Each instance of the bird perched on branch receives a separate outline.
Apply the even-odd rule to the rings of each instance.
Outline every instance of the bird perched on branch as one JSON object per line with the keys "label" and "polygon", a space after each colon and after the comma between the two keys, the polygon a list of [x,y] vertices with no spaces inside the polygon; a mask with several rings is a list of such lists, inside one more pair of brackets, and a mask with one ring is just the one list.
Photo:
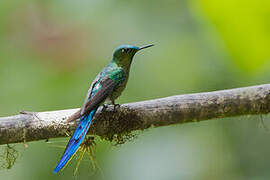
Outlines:
{"label": "bird perched on branch", "polygon": [[129,45],[121,45],[114,51],[112,60],[97,76],[90,86],[86,98],[82,107],[78,112],[69,117],[67,121],[70,122],[80,118],[80,120],[75,131],[70,139],[62,156],[58,164],[54,170],[55,173],[59,172],[68,162],[78,149],[82,142],[91,124],[93,118],[99,106],[100,106],[105,102],[111,101],[112,104],[115,105],[115,99],[117,99],[125,88],[127,83],[131,64],[134,56],[137,52],[143,49],[153,46],[153,44],[140,47]]}

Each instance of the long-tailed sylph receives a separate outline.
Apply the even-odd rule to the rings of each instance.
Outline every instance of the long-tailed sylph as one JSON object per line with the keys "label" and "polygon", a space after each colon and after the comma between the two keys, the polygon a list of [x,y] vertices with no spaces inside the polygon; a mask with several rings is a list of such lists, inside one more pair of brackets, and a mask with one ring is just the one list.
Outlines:
{"label": "long-tailed sylph", "polygon": [[99,106],[101,106],[104,102],[111,101],[112,104],[115,105],[115,99],[117,99],[125,88],[128,80],[130,68],[134,55],[139,51],[146,48],[153,46],[152,44],[146,46],[138,47],[130,45],[121,45],[114,51],[112,60],[97,76],[91,84],[87,94],[86,98],[82,107],[78,112],[69,117],[68,122],[73,121],[77,119],[80,119],[76,129],[73,134],[69,141],[63,154],[58,164],[54,170],[55,173],[59,172],[68,162],[71,157],[75,154],[82,142],[91,124],[93,118]]}

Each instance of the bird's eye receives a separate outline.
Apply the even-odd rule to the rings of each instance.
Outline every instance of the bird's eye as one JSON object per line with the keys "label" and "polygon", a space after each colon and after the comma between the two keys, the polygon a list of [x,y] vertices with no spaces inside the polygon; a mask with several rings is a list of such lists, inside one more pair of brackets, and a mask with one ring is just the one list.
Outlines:
{"label": "bird's eye", "polygon": [[122,53],[126,52],[126,49],[122,49],[121,51]]}

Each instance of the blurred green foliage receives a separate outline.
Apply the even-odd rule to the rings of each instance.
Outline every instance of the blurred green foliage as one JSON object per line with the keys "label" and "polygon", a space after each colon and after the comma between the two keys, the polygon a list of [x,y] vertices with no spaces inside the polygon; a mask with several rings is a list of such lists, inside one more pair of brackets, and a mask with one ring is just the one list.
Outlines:
{"label": "blurred green foliage", "polygon": [[[34,0],[1,0],[0,8],[0,116],[15,114],[21,110],[36,111],[44,111],[80,107],[83,101],[89,85],[96,75],[110,60],[114,48],[121,44],[143,45],[153,42],[156,46],[136,55],[132,66],[130,79],[126,90],[118,101],[122,103],[168,96],[178,94],[208,91],[266,83],[269,83],[270,74],[269,57],[269,18],[270,6],[268,1],[232,1],[166,0],[132,1],[114,0],[110,1],[90,0],[73,1],[69,0],[48,1]],[[120,147],[113,147],[106,142],[97,141],[97,161],[104,174],[103,178],[100,172],[94,173],[87,158],[83,160],[78,171],[77,179],[116,179],[114,180],[161,179],[268,179],[270,175],[268,168],[270,160],[268,154],[270,150],[269,135],[264,129],[258,127],[260,117],[243,117],[173,126],[148,130],[140,134],[137,139]],[[0,179],[72,179],[76,163],[75,159],[59,176],[51,173],[64,149],[54,146],[65,146],[69,138],[51,139],[48,144],[42,141],[29,143],[27,150],[21,143],[15,146],[19,153],[19,158],[12,169],[1,171]],[[266,126],[270,125],[266,120]],[[269,120],[267,115],[264,119]]]}
{"label": "blurred green foliage", "polygon": [[270,57],[270,25],[269,21],[270,13],[270,1],[266,0],[257,1],[249,0],[240,0],[236,1],[232,0],[223,0],[219,1],[211,0],[196,0],[193,5],[197,10],[202,11],[205,17],[211,21],[216,29],[223,40],[229,52],[233,56],[233,60],[238,64],[238,67],[251,72],[260,70],[265,69],[264,66],[269,65]]}

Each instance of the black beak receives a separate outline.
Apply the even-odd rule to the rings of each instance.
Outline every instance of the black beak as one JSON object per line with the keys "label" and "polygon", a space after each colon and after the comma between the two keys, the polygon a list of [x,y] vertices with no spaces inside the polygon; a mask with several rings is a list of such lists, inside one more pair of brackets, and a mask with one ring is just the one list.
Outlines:
{"label": "black beak", "polygon": [[148,44],[150,45],[143,46],[138,49],[140,50],[154,46],[154,44]]}

